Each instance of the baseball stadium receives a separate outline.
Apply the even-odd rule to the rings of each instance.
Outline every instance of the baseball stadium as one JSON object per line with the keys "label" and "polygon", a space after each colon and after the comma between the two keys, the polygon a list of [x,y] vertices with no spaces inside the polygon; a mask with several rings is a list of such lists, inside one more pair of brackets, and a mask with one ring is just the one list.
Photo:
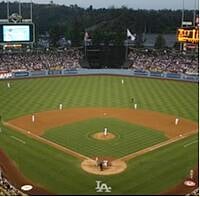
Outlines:
{"label": "baseball stadium", "polygon": [[[0,40],[2,48],[0,54],[0,195],[146,195],[198,195],[199,189],[199,136],[198,131],[199,127],[199,87],[198,83],[199,77],[198,71],[199,64],[197,34],[192,36],[193,41],[180,41],[182,37],[182,31],[191,31],[189,27],[181,27],[178,31],[178,41],[184,52],[171,53],[172,49],[167,49],[156,51],[152,49],[136,49],[134,41],[138,37],[127,28],[127,39],[123,48],[110,45],[107,49],[102,45],[98,47],[91,44],[92,37],[89,32],[84,32],[84,47],[69,46],[63,49],[39,51],[34,49],[36,24],[32,22],[32,16],[24,22],[21,15],[13,14],[0,22]],[[14,40],[21,38],[20,30],[28,31],[30,40],[26,41],[26,36],[21,40]],[[12,3],[2,3],[0,6],[7,6],[7,11]],[[186,47],[191,45],[196,47],[191,50]],[[30,6],[32,15],[33,4],[31,2]],[[194,26],[192,31],[197,31],[197,26]],[[13,36],[6,33],[14,31]]]}

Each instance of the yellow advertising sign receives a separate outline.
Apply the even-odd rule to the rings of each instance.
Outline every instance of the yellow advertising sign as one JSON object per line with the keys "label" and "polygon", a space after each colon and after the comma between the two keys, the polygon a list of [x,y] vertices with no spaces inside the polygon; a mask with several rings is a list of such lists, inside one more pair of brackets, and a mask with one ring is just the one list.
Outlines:
{"label": "yellow advertising sign", "polygon": [[179,28],[178,31],[177,38],[179,42],[195,43],[197,43],[195,44],[199,43],[199,29],[197,28]]}

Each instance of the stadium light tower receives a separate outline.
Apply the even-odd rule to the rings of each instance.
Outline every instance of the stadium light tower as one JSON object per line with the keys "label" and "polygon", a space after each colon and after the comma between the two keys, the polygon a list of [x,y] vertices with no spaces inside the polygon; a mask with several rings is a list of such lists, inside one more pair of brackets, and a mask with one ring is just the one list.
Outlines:
{"label": "stadium light tower", "polygon": [[7,18],[9,21],[10,12],[9,14],[10,10],[9,5],[9,0],[7,2]]}
{"label": "stadium light tower", "polygon": [[193,26],[195,26],[196,16],[196,10],[197,4],[196,0],[194,0],[194,6],[193,19]]}
{"label": "stadium light tower", "polygon": [[21,1],[19,0],[19,15],[22,16],[21,7]]}
{"label": "stadium light tower", "polygon": [[184,15],[184,8],[185,10],[184,0],[182,2],[182,16],[181,23],[181,27],[183,27]]}
{"label": "stadium light tower", "polygon": [[[184,4],[184,0],[182,0],[182,12],[181,23],[181,27],[183,27],[184,17],[184,6],[185,8]],[[180,43],[180,53],[182,51],[183,47],[183,43]]]}
{"label": "stadium light tower", "polygon": [[33,17],[33,4],[32,0],[31,0],[30,7],[30,17],[32,23]]}

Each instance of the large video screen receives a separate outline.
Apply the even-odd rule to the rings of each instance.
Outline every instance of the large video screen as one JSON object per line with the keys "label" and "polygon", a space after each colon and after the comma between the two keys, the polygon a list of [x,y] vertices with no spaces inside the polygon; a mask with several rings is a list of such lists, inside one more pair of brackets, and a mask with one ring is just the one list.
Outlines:
{"label": "large video screen", "polygon": [[29,41],[30,39],[30,26],[24,25],[14,26],[16,25],[4,25],[3,28],[3,40],[4,42],[8,42],[25,41]]}
{"label": "large video screen", "polygon": [[5,42],[3,43],[10,42],[15,42],[13,43],[20,42],[33,42],[34,35],[33,34],[33,24],[2,24],[4,25],[0,25],[0,42]]}

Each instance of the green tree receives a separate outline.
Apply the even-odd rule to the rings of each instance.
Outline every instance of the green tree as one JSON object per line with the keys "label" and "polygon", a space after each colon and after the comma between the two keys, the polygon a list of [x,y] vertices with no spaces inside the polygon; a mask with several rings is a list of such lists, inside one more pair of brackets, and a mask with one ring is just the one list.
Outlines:
{"label": "green tree", "polygon": [[135,41],[137,49],[138,48],[143,47],[143,34],[140,32],[136,34],[136,41]]}
{"label": "green tree", "polygon": [[53,26],[52,26],[49,32],[50,34],[51,41],[54,47],[55,46],[56,46],[57,41],[58,41],[61,36],[64,36],[65,32],[65,27],[62,25],[55,25]]}
{"label": "green tree", "polygon": [[165,48],[166,44],[165,38],[164,38],[162,34],[159,34],[156,39],[155,43],[155,47],[156,49],[160,49]]}

